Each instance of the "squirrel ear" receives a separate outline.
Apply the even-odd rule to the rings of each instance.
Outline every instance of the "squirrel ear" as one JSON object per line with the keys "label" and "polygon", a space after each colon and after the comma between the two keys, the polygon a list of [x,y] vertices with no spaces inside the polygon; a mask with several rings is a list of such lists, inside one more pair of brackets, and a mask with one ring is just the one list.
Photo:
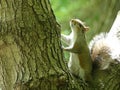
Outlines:
{"label": "squirrel ear", "polygon": [[89,27],[85,27],[85,31],[88,31],[89,29]]}

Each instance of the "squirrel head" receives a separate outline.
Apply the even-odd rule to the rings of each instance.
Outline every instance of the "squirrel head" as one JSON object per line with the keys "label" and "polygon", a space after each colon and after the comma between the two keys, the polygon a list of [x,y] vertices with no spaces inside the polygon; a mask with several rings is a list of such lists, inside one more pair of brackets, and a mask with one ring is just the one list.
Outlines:
{"label": "squirrel head", "polygon": [[83,22],[81,20],[77,19],[73,19],[70,21],[70,25],[73,31],[74,30],[83,30],[83,32],[85,32],[89,30],[89,27],[85,26]]}

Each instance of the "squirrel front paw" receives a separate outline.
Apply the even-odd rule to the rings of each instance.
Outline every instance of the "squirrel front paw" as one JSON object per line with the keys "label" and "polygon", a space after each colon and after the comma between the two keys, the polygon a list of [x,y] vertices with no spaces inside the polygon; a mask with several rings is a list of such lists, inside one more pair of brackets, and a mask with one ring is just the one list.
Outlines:
{"label": "squirrel front paw", "polygon": [[65,51],[69,51],[69,48],[67,47],[62,46],[61,48]]}
{"label": "squirrel front paw", "polygon": [[64,50],[65,50],[65,47],[63,46],[60,47]]}

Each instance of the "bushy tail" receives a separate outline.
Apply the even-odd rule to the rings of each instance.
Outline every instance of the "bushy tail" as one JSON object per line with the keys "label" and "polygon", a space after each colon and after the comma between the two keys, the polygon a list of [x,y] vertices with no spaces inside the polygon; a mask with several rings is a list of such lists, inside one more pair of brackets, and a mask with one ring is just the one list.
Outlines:
{"label": "bushy tail", "polygon": [[119,11],[115,20],[109,32],[110,33],[102,33],[98,35],[95,36],[91,42],[90,41],[89,48],[91,53],[92,61],[93,59],[93,64],[101,69],[106,69],[112,61],[116,59],[119,60],[120,60],[120,11]]}

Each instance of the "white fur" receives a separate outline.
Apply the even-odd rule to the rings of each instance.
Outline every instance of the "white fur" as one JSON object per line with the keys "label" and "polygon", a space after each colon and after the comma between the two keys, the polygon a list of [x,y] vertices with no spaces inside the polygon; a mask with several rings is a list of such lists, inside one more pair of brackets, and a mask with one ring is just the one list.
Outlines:
{"label": "white fur", "polygon": [[107,43],[106,44],[106,40],[107,34],[106,33],[102,33],[100,34],[95,36],[91,42],[90,43],[89,47],[91,51],[91,56],[93,60],[94,61],[97,56],[98,58],[98,55],[101,59],[102,60],[100,65],[100,69],[102,70],[107,69],[110,63],[111,61],[112,63],[112,61],[111,57],[108,56],[112,53],[108,52],[112,50],[111,49]]}
{"label": "white fur", "polygon": [[82,70],[82,67],[80,67],[80,63],[79,60],[78,55],[74,53],[70,53],[70,58],[68,64],[69,69],[71,73],[77,76],[80,76],[83,80],[85,75],[83,68]]}

